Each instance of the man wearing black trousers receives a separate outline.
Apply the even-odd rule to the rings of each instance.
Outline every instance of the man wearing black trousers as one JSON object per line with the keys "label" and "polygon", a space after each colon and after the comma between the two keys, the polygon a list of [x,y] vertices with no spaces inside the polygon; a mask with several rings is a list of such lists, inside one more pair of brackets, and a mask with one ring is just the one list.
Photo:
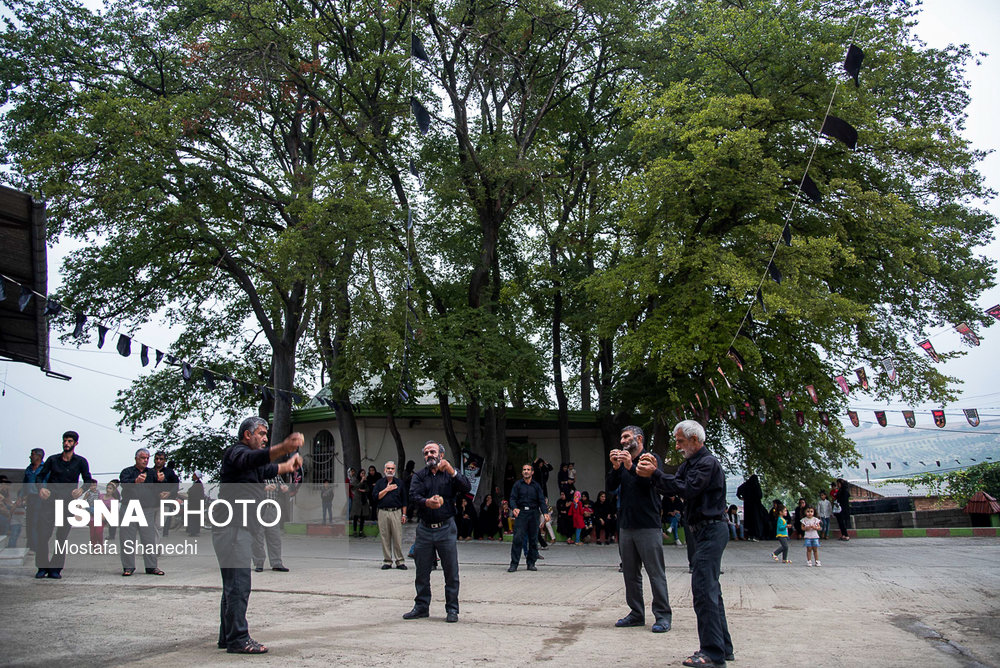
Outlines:
{"label": "man wearing black trousers", "polygon": [[[511,561],[507,572],[515,572],[518,567],[521,552],[524,548],[524,542],[527,541],[526,562],[528,571],[537,571],[535,563],[538,558],[539,513],[547,509],[543,489],[537,481],[533,481],[534,470],[530,463],[522,466],[522,480],[517,481],[512,488],[509,503],[511,513],[515,519],[513,540],[511,550]],[[545,513],[545,520],[549,522],[549,514]]]}
{"label": "man wearing black trousers", "polygon": [[700,649],[682,663],[686,666],[719,668],[734,659],[732,640],[729,633],[719,579],[723,552],[729,539],[725,476],[720,463],[704,446],[706,436],[704,428],[695,420],[685,420],[675,426],[673,432],[677,450],[683,455],[684,460],[675,475],[664,474],[657,466],[654,458],[642,455],[637,466],[637,474],[641,477],[651,479],[662,493],[679,495],[685,502],[687,524],[696,543],[692,569],[692,584],[693,606],[696,614]]}
{"label": "man wearing black trousers", "polygon": [[[246,615],[251,588],[252,537],[247,524],[242,521],[240,508],[246,508],[250,523],[256,521],[257,507],[263,496],[263,479],[291,472],[301,467],[302,460],[298,453],[277,465],[276,461],[294,453],[303,445],[304,439],[301,433],[293,433],[280,444],[267,448],[268,434],[267,421],[258,417],[249,417],[242,422],[238,431],[239,442],[229,447],[224,453],[221,470],[219,499],[227,502],[237,510],[231,522],[220,526],[214,526],[212,539],[222,577],[221,619],[218,646],[230,653],[249,654],[265,654],[269,649],[250,637]],[[247,506],[238,502],[252,502]]]}
{"label": "man wearing black trousers", "polygon": [[420,510],[420,520],[416,530],[414,549],[416,567],[414,608],[402,616],[407,620],[428,617],[431,598],[430,575],[435,552],[440,558],[445,578],[446,622],[453,623],[458,621],[459,568],[457,550],[456,499],[458,495],[469,493],[471,485],[466,477],[458,472],[444,457],[445,448],[434,441],[427,441],[422,452],[427,466],[412,477],[409,497]]}
{"label": "man wearing black trousers", "polygon": [[[67,521],[59,529],[55,528],[55,503],[66,504],[82,495],[84,488],[76,486],[80,479],[86,484],[96,482],[90,474],[88,460],[74,453],[80,436],[74,431],[68,431],[63,434],[63,452],[49,456],[36,478],[45,481],[38,492],[40,502],[39,507],[38,532],[36,536],[35,559],[37,570],[35,578],[61,579],[61,574],[65,561],[65,554],[60,545],[66,543],[71,527]],[[56,545],[50,559],[49,550],[49,540],[54,529],[56,529]]]}

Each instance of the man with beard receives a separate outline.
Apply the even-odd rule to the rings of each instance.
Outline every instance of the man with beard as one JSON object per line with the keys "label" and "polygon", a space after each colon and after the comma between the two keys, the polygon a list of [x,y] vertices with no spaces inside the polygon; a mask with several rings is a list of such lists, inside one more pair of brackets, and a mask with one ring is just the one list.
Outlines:
{"label": "man with beard", "polygon": [[[34,578],[60,579],[65,560],[65,552],[57,548],[50,559],[49,552],[49,540],[55,527],[55,503],[67,504],[71,500],[79,498],[83,494],[84,488],[76,486],[81,478],[88,485],[96,481],[91,477],[87,460],[74,452],[79,440],[79,434],[74,431],[68,431],[63,434],[63,453],[52,455],[48,458],[35,479],[45,481],[38,492],[40,501],[38,528],[35,557],[37,571]],[[71,528],[68,522],[56,530],[56,544],[63,543],[67,540]]]}
{"label": "man with beard", "polygon": [[[627,603],[631,611],[615,623],[617,627],[644,626],[645,613],[643,597],[641,568],[645,568],[652,592],[652,611],[656,619],[651,629],[655,634],[670,631],[672,619],[665,574],[661,521],[661,497],[649,477],[639,477],[636,472],[637,459],[643,452],[644,432],[639,426],[626,426],[621,433],[620,442],[623,448],[612,450],[609,455],[612,467],[606,478],[607,489],[620,489],[619,532],[619,544]],[[644,453],[660,468],[659,458],[651,453]]]}
{"label": "man with beard", "polygon": [[[263,481],[301,468],[302,460],[296,451],[303,445],[304,437],[300,432],[293,433],[281,443],[268,448],[268,426],[264,419],[255,416],[244,419],[238,430],[238,441],[224,451],[220,475],[219,499],[238,509],[249,500],[247,511],[249,522],[256,522],[256,506],[263,498]],[[252,639],[249,634],[246,614],[251,587],[252,536],[237,512],[232,521],[220,526],[213,526],[212,538],[222,578],[221,617],[218,647],[230,653],[249,654],[267,653],[268,648]],[[276,463],[290,455],[290,459]]]}
{"label": "man with beard", "polygon": [[[524,464],[522,468],[522,478],[513,485],[509,501],[512,516],[515,518],[513,543],[511,549],[511,561],[507,572],[515,572],[518,567],[521,553],[524,547],[524,541],[527,540],[526,561],[528,571],[537,571],[535,563],[538,558],[539,513],[547,509],[544,492],[541,485],[533,479],[534,470],[532,464]],[[550,516],[545,512],[545,520],[549,522]]]}
{"label": "man with beard", "polygon": [[685,502],[687,522],[695,539],[692,579],[693,606],[696,614],[700,649],[682,663],[687,666],[723,667],[734,658],[732,641],[728,629],[719,579],[722,555],[729,538],[728,530],[725,475],[719,462],[704,446],[706,436],[704,428],[695,420],[686,420],[677,424],[673,430],[677,451],[682,454],[685,460],[674,475],[664,474],[653,457],[641,456],[637,468],[637,475],[644,479],[653,481],[662,493],[679,495]]}
{"label": "man with beard", "polygon": [[[154,455],[154,468],[150,473],[152,479],[157,483],[159,490],[159,498],[164,499],[176,499],[179,489],[180,479],[172,468],[167,465],[166,453],[158,450]],[[163,537],[168,537],[173,517],[163,516],[161,520]]]}
{"label": "man with beard", "polygon": [[450,463],[444,459],[445,448],[434,441],[427,441],[422,452],[427,467],[413,475],[409,496],[420,510],[420,521],[417,527],[414,554],[416,567],[414,608],[402,616],[407,620],[428,617],[431,598],[430,574],[435,552],[440,557],[445,578],[446,622],[453,623],[458,621],[459,570],[457,553],[456,496],[470,492],[471,486],[466,477],[458,473]]}
{"label": "man with beard", "polygon": [[26,499],[26,544],[29,551],[37,552],[36,546],[37,542],[40,501],[38,493],[40,485],[44,480],[38,477],[42,470],[45,451],[41,448],[32,448],[30,455],[30,464],[25,470],[22,488],[22,494]]}

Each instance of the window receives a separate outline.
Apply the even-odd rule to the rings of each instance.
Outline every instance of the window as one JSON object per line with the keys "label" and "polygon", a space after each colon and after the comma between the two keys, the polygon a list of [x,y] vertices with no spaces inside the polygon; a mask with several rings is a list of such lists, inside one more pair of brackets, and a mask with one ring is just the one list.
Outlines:
{"label": "window", "polygon": [[318,485],[327,479],[334,483],[338,482],[334,475],[335,465],[334,438],[330,431],[323,429],[315,436],[312,446],[312,470],[310,478],[311,482]]}

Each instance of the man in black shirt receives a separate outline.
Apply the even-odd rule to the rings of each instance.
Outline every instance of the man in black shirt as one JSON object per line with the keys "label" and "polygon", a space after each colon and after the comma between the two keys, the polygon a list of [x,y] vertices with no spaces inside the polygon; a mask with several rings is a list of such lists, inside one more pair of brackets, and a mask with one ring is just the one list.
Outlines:
{"label": "man in black shirt", "polygon": [[414,608],[403,615],[404,620],[428,617],[431,598],[430,573],[435,551],[441,560],[445,578],[446,622],[453,623],[458,621],[459,574],[457,548],[457,526],[454,518],[456,510],[456,496],[470,492],[471,486],[466,477],[458,473],[444,457],[445,448],[434,441],[427,441],[422,452],[427,467],[413,475],[409,496],[420,510],[420,521],[417,528],[414,555],[416,566],[415,588],[416,592]]}
{"label": "man in black shirt", "polygon": [[[267,653],[268,649],[250,637],[246,616],[248,601],[251,590],[251,565],[252,554],[250,529],[242,521],[239,510],[242,506],[237,501],[262,501],[264,479],[291,472],[301,467],[302,460],[298,453],[278,465],[275,461],[297,452],[304,442],[302,433],[293,433],[280,444],[267,448],[268,432],[267,422],[260,417],[249,417],[242,422],[238,431],[239,442],[229,447],[224,454],[221,468],[219,499],[230,503],[236,510],[233,520],[222,526],[213,526],[213,543],[222,576],[221,620],[218,647],[230,653],[257,654]],[[252,521],[256,521],[256,506],[252,504],[246,508]]]}
{"label": "man in black shirt", "polygon": [[[49,540],[55,527],[55,503],[67,504],[70,500],[79,498],[85,489],[76,486],[81,478],[86,485],[95,482],[90,474],[88,461],[74,452],[79,440],[79,435],[74,431],[68,431],[63,434],[63,450],[61,454],[51,455],[46,461],[36,479],[45,481],[39,490],[40,506],[35,558],[37,571],[34,577],[43,578],[60,579],[65,560],[65,552],[60,549],[55,549],[50,559],[49,552]],[[63,543],[67,540],[71,528],[67,520],[56,531],[56,544]]]}
{"label": "man in black shirt", "polygon": [[[150,454],[147,449],[141,448],[135,452],[135,465],[121,470],[120,477],[123,506],[134,500],[139,501],[146,526],[130,522],[120,528],[119,536],[120,554],[124,577],[132,576],[135,570],[135,545],[140,544],[149,549],[143,551],[143,557],[146,574],[165,575],[158,567],[158,558],[155,548],[159,541],[156,529],[156,515],[162,493],[166,494],[166,490],[160,490],[153,469],[148,467]],[[138,544],[135,538],[138,534]]]}
{"label": "man in black shirt", "polygon": [[[507,572],[513,572],[517,570],[521,553],[524,547],[524,540],[528,542],[526,557],[528,571],[537,571],[535,563],[538,558],[539,513],[547,509],[544,492],[540,484],[533,480],[533,466],[525,463],[522,468],[522,478],[513,485],[509,501],[512,516],[515,518],[513,543],[511,549],[511,561]],[[545,512],[545,520],[549,521],[549,515]]]}
{"label": "man in black shirt", "polygon": [[685,459],[675,475],[663,474],[651,458],[641,457],[636,471],[643,479],[652,480],[663,493],[679,495],[685,502],[686,519],[695,541],[692,577],[693,608],[696,612],[700,650],[683,662],[685,666],[725,667],[727,660],[733,660],[733,647],[727,624],[719,579],[722,555],[729,538],[728,523],[726,519],[726,492],[725,475],[719,462],[704,446],[706,435],[703,427],[695,420],[685,420],[675,426],[673,432],[677,449]]}
{"label": "man in black shirt", "polygon": [[[166,453],[158,450],[154,455],[154,469],[150,472],[151,476],[158,485],[161,499],[176,499],[179,490],[180,480],[174,470],[167,465]],[[163,537],[167,537],[174,517],[164,515],[161,519]],[[159,502],[156,507],[159,509]]]}
{"label": "man in black shirt", "polygon": [[382,546],[384,562],[381,569],[389,570],[395,561],[396,569],[407,570],[402,549],[402,525],[407,521],[407,512],[408,496],[405,488],[396,476],[396,464],[389,460],[384,467],[384,477],[379,478],[373,485],[373,495],[376,501],[378,510],[378,525]]}
{"label": "man in black shirt", "polygon": [[[635,469],[639,456],[643,454],[644,432],[639,426],[627,426],[622,430],[620,441],[623,449],[610,451],[611,469],[606,478],[607,489],[619,489],[620,508],[619,513],[619,542],[626,596],[630,612],[615,623],[619,627],[644,626],[644,607],[641,568],[645,568],[650,584],[653,599],[651,608],[656,620],[651,628],[655,634],[670,631],[672,619],[665,574],[661,521],[661,497],[650,480],[638,476]],[[654,454],[645,452],[659,468],[659,458]]]}

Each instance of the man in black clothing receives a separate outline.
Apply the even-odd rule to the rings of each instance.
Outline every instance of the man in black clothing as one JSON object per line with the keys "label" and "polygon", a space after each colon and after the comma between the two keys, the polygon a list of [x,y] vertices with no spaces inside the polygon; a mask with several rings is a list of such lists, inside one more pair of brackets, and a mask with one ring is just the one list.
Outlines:
{"label": "man in black clothing", "polygon": [[158,557],[154,548],[159,542],[156,527],[156,514],[162,494],[166,494],[166,490],[160,490],[154,471],[148,465],[150,455],[147,449],[141,448],[135,452],[135,465],[123,469],[120,474],[122,501],[124,506],[135,500],[139,501],[146,526],[138,525],[132,522],[122,526],[119,533],[120,558],[123,570],[122,577],[132,576],[135,570],[135,547],[139,544],[151,549],[143,550],[143,557],[146,574],[165,575],[158,567]]}
{"label": "man in black clothing", "polygon": [[[524,540],[528,543],[526,555],[527,569],[532,572],[537,570],[535,563],[538,558],[539,513],[547,509],[544,492],[541,485],[533,479],[534,468],[530,463],[522,466],[522,478],[513,485],[509,501],[512,516],[515,518],[513,543],[511,549],[511,561],[507,572],[515,572],[518,567],[521,552],[524,548]],[[550,518],[548,512],[544,515],[547,522]]]}
{"label": "man in black clothing", "polygon": [[388,461],[384,467],[384,475],[373,484],[373,495],[376,500],[378,511],[378,527],[381,540],[384,559],[382,569],[387,570],[391,568],[394,562],[397,569],[406,570],[405,557],[402,548],[402,525],[407,521],[407,512],[408,496],[405,488],[396,476],[396,462]]}
{"label": "man in black clothing", "polygon": [[[253,501],[246,509],[252,521],[256,521],[256,503],[263,499],[263,479],[291,472],[301,467],[302,458],[297,454],[279,464],[275,461],[297,452],[304,442],[303,435],[297,432],[292,434],[280,444],[267,448],[268,432],[267,422],[260,417],[249,417],[242,422],[238,431],[239,442],[229,447],[224,454],[221,468],[219,499],[227,502],[237,509],[242,507],[237,501]],[[222,526],[213,526],[213,543],[222,577],[221,619],[218,647],[230,653],[253,654],[267,653],[268,648],[250,638],[246,616],[248,601],[251,590],[251,532],[238,513],[229,523]]]}
{"label": "man in black clothing", "polygon": [[40,500],[38,494],[40,483],[45,481],[37,477],[42,472],[44,457],[44,450],[40,448],[33,448],[30,453],[30,464],[25,470],[21,493],[26,499],[26,546],[31,551],[37,551],[36,547],[38,531]]}
{"label": "man in black clothing", "polygon": [[[154,455],[154,469],[150,475],[158,485],[160,499],[176,499],[179,489],[180,479],[171,467],[167,466],[166,453],[158,450]],[[173,516],[163,516],[161,520],[163,537],[169,536],[170,526],[173,520]]]}
{"label": "man in black clothing", "polygon": [[416,592],[414,608],[403,615],[404,620],[428,617],[431,598],[430,573],[435,551],[440,558],[445,578],[446,622],[453,623],[458,621],[459,568],[456,542],[457,538],[457,526],[455,520],[456,496],[470,492],[471,486],[466,476],[458,473],[444,457],[445,448],[434,441],[427,441],[422,452],[426,465],[424,469],[414,474],[411,482],[410,497],[420,510],[420,521],[417,527],[414,554],[416,565],[415,588]]}
{"label": "man in black clothing", "polygon": [[[622,430],[620,441],[622,449],[611,450],[609,457],[613,468],[606,477],[606,489],[619,489],[620,508],[619,513],[619,544],[627,603],[631,611],[615,623],[617,627],[643,626],[645,617],[641,568],[645,568],[650,584],[653,599],[651,608],[656,620],[650,629],[656,634],[671,630],[672,612],[669,602],[664,563],[661,518],[661,497],[650,480],[637,476],[636,467],[639,456],[643,454],[644,432],[638,426],[627,426]],[[660,461],[655,454],[645,453],[659,469]]]}
{"label": "man in black clothing", "polygon": [[733,660],[733,647],[727,624],[719,579],[722,555],[729,538],[728,531],[725,475],[719,462],[704,446],[705,429],[695,420],[686,420],[677,424],[673,431],[677,449],[685,459],[675,475],[663,474],[652,458],[641,457],[637,469],[638,476],[653,481],[662,493],[679,495],[685,502],[687,523],[695,540],[692,580],[693,607],[696,612],[700,650],[683,662],[685,666],[725,667],[727,660]]}
{"label": "man in black clothing", "polygon": [[[90,474],[88,461],[74,452],[79,440],[79,435],[74,431],[68,431],[63,434],[63,453],[49,456],[36,478],[45,481],[38,492],[40,501],[37,539],[35,548],[36,578],[60,579],[65,560],[65,553],[60,549],[55,549],[50,559],[49,552],[49,540],[55,527],[55,503],[66,504],[82,495],[84,488],[76,486],[80,479],[87,485],[95,481]],[[57,546],[67,540],[71,528],[68,521],[56,530],[56,540]]]}

